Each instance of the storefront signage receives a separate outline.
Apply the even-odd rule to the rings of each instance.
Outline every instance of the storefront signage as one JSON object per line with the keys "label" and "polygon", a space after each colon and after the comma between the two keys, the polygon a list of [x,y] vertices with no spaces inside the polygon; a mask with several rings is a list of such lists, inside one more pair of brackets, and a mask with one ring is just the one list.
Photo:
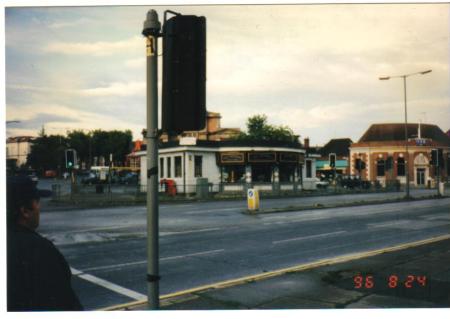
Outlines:
{"label": "storefront signage", "polygon": [[253,153],[249,153],[248,156],[248,161],[252,163],[262,163],[260,162],[267,163],[276,162],[276,153],[274,152],[255,152]]}
{"label": "storefront signage", "polygon": [[280,153],[280,162],[284,162],[297,163],[298,161],[298,155],[294,153]]}
{"label": "storefront signage", "polygon": [[234,152],[230,152],[228,153],[221,153],[220,156],[220,162],[223,164],[243,164],[245,160],[244,153]]}

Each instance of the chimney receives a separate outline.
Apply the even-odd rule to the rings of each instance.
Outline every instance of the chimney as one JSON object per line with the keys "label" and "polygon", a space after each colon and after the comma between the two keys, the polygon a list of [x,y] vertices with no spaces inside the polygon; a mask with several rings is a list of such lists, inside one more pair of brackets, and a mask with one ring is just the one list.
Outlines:
{"label": "chimney", "polygon": [[310,147],[309,145],[310,139],[309,141],[309,137],[306,137],[304,140],[304,148],[306,148],[306,149]]}

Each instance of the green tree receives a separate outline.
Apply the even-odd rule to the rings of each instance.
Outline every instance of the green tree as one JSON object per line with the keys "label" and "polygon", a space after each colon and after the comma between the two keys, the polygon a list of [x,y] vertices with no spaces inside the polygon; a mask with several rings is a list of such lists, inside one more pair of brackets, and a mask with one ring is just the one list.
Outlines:
{"label": "green tree", "polygon": [[261,115],[255,115],[247,119],[247,132],[243,132],[237,136],[236,140],[243,140],[249,142],[258,142],[262,141],[273,142],[282,142],[295,144],[300,145],[299,140],[299,136],[294,134],[292,130],[286,126],[279,126],[269,125],[267,122],[267,116],[263,114]]}
{"label": "green tree", "polygon": [[47,170],[56,170],[61,171],[65,166],[64,152],[67,147],[67,138],[61,135],[53,135],[47,136],[43,130],[42,130],[37,138],[32,142],[30,153],[27,158],[27,165],[36,170],[38,174],[42,175]]}

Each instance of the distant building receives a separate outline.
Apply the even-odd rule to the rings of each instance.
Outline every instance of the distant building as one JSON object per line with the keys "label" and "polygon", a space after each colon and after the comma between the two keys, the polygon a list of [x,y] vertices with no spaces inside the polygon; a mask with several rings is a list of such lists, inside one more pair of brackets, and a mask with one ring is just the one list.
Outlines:
{"label": "distant building", "polygon": [[448,179],[450,168],[450,139],[437,125],[411,123],[407,125],[408,137],[408,154],[405,153],[405,124],[372,124],[357,143],[353,143],[350,148],[350,168],[351,174],[360,175],[362,179],[372,181],[378,181],[385,186],[388,180],[398,180],[402,184],[406,184],[406,163],[408,163],[410,180],[410,184],[414,186],[420,186],[433,185],[436,181],[436,168],[430,164],[431,154],[432,149],[443,149],[443,165],[438,172],[442,179]]}
{"label": "distant building", "polygon": [[[332,175],[335,169],[336,174],[341,174],[346,175],[350,174],[349,166],[350,150],[350,145],[354,142],[349,138],[341,138],[339,139],[332,139],[326,144],[318,149],[318,151],[320,154],[320,158],[316,162],[316,166],[317,174],[323,175],[328,177]],[[335,165],[334,169],[330,165],[330,157],[331,153],[336,155]]]}
{"label": "distant building", "polygon": [[6,140],[6,158],[8,167],[14,166],[19,167],[26,164],[28,155],[31,151],[31,146],[33,142],[34,137],[30,136],[19,136],[15,137],[11,137]]}
{"label": "distant building", "polygon": [[141,157],[137,153],[141,151],[146,149],[146,146],[142,140],[135,140],[137,141],[133,141],[133,148],[131,153],[126,156],[126,159],[125,166],[134,169],[140,169],[140,161]]}
{"label": "distant building", "polygon": [[240,134],[240,128],[222,128],[220,123],[221,117],[220,113],[212,112],[207,112],[206,122],[205,129],[198,131],[186,131],[175,137],[170,137],[165,133],[160,136],[160,141],[165,142],[175,140],[179,140],[183,137],[193,137],[198,140],[217,141],[221,141],[228,140]]}

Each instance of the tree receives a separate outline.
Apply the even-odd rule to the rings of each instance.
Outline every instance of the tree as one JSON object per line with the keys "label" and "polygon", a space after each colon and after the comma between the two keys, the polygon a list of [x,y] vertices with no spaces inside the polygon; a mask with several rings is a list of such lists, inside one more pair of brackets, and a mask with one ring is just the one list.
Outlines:
{"label": "tree", "polygon": [[43,130],[42,130],[37,138],[32,142],[30,153],[27,158],[27,164],[37,171],[41,176],[47,170],[59,170],[64,168],[64,152],[67,147],[67,141],[66,137],[59,135],[53,135],[47,136]]}
{"label": "tree", "polygon": [[243,140],[249,142],[249,143],[254,142],[266,141],[269,142],[281,142],[297,144],[300,147],[299,136],[294,134],[292,130],[286,126],[276,126],[267,124],[267,116],[263,114],[264,115],[255,115],[247,119],[247,133],[243,132],[235,138],[238,140]]}

